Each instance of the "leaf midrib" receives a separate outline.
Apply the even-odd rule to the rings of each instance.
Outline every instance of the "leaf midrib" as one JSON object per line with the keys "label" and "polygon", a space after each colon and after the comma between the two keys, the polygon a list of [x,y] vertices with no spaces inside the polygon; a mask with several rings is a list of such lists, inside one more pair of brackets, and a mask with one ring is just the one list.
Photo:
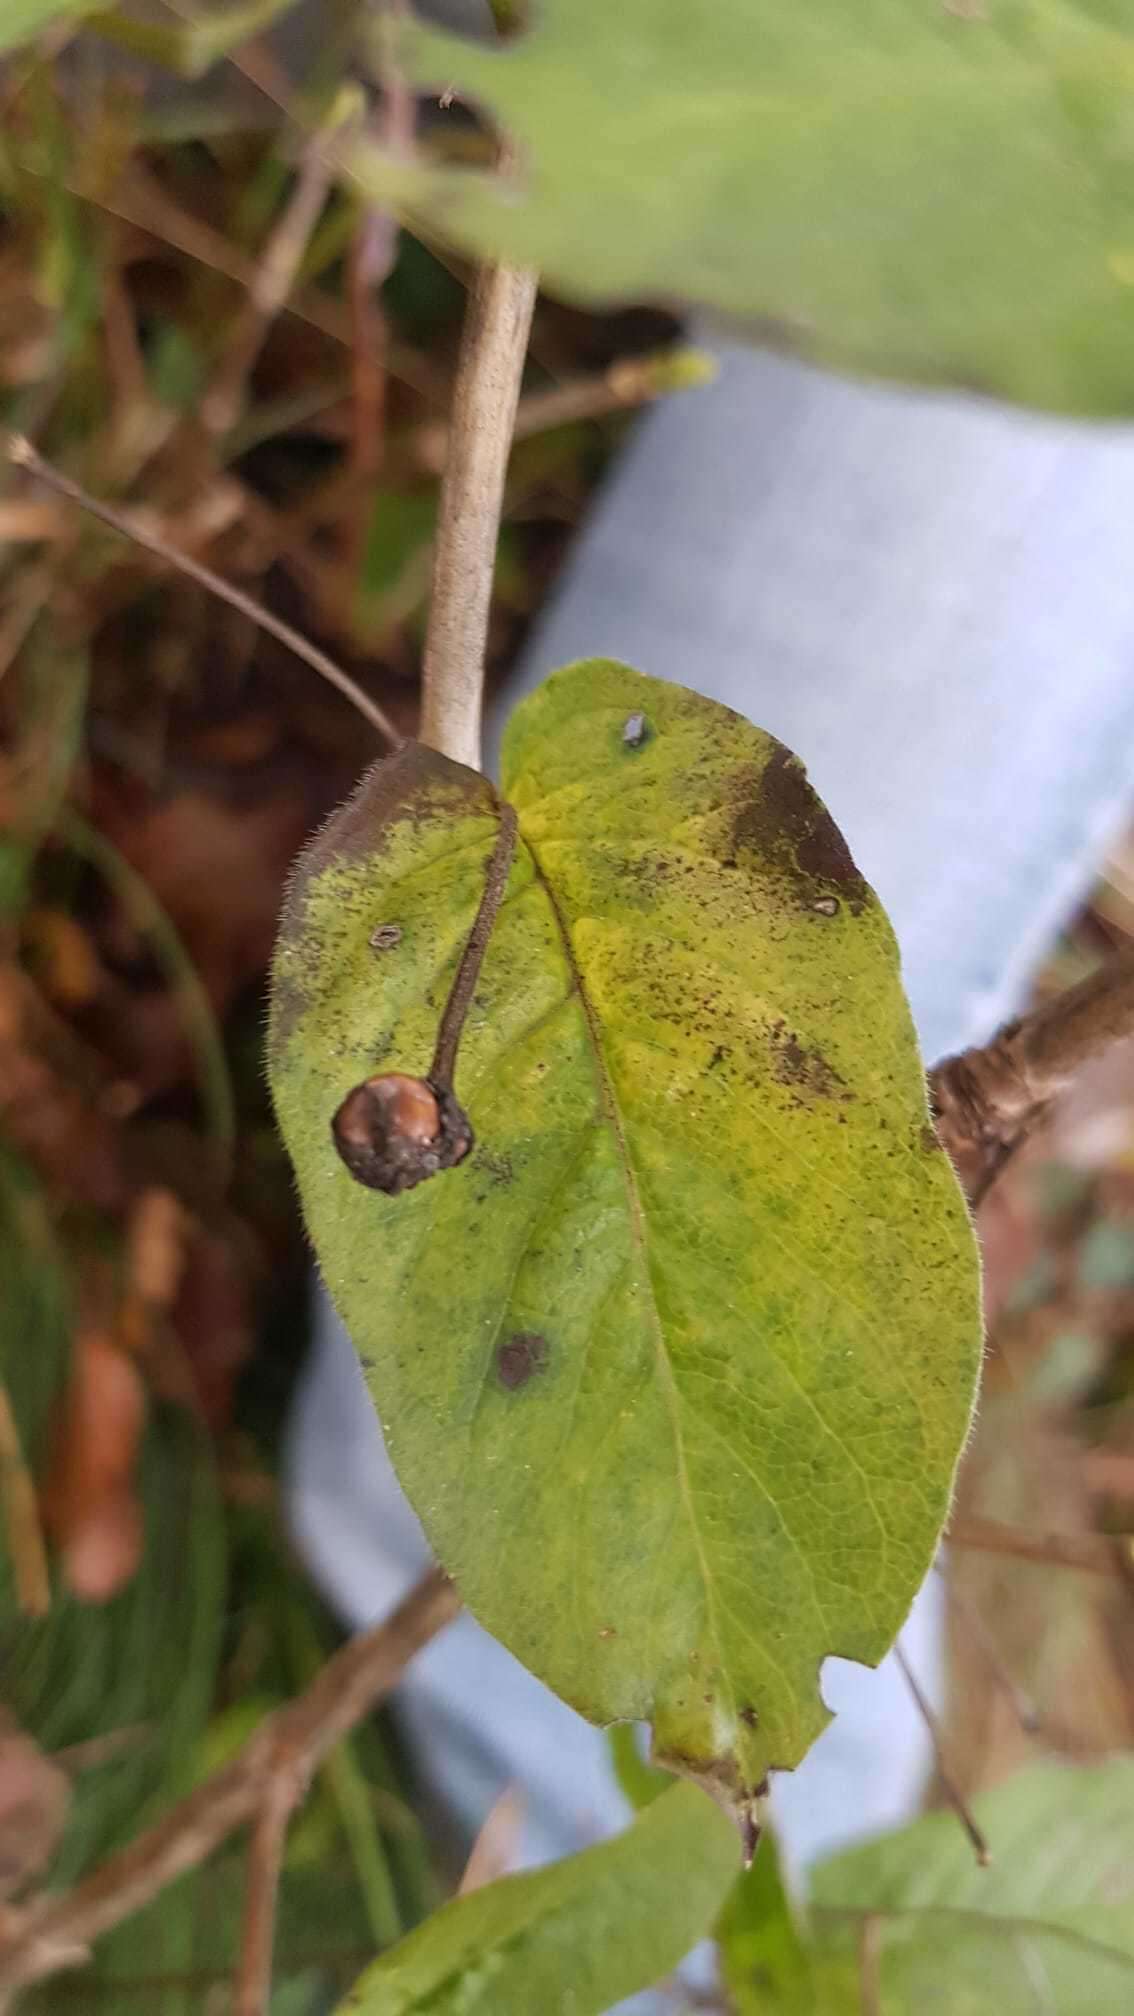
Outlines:
{"label": "leaf midrib", "polygon": [[1027,1913],[991,1912],[975,1907],[951,1906],[941,1903],[902,1906],[879,1904],[842,1904],[813,1902],[811,1908],[816,1919],[837,1919],[873,1917],[908,1925],[924,1919],[940,1918],[986,1930],[993,1929],[1006,1934],[1028,1932],[1064,1939],[1103,1955],[1129,1969],[1134,1969],[1134,1954],[1129,1949],[1114,1945],[1104,1936],[1083,1931],[1059,1921],[1035,1917]]}
{"label": "leaf midrib", "polygon": [[596,1073],[600,1099],[611,1126],[626,1192],[632,1237],[640,1255],[643,1275],[648,1289],[648,1303],[657,1362],[673,1436],[678,1481],[702,1581],[708,1626],[719,1662],[719,1670],[736,1718],[737,1708],[735,1692],[724,1653],[711,1576],[692,1497],[679,1412],[679,1396],[656,1297],[643,1209],[622,1118],[602,1047],[599,1021],[575,955],[564,913],[534,845],[523,832],[522,820],[518,829],[532,861],[535,875],[544,891],[561,940],[564,956],[578,994]]}

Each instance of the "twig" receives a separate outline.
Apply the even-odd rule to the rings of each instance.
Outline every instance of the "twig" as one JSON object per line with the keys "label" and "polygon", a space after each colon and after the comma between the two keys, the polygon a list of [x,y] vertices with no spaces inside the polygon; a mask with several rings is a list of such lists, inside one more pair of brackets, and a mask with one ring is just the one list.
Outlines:
{"label": "twig", "polygon": [[1134,958],[1134,954],[1109,964],[1021,1020],[1008,1023],[989,1044],[943,1060],[929,1074],[930,1093],[940,1137],[971,1195],[988,1189],[988,1164],[996,1165],[1041,1118],[1055,1096],[1065,1088],[1081,1068],[1116,1041],[1134,1035]]}
{"label": "twig", "polygon": [[438,1568],[430,1571],[384,1624],[352,1641],[332,1656],[303,1695],[264,1719],[237,1756],[126,1847],[111,1856],[67,1893],[40,1897],[20,1912],[9,1911],[0,1940],[0,1997],[82,1961],[91,1942],[125,1920],[179,1876],[201,1864],[229,1836],[263,1810],[266,1795],[282,1770],[292,1783],[305,1784],[333,1746],[394,1686],[410,1659],[458,1614],[461,1605],[454,1587]]}
{"label": "twig", "polygon": [[[363,499],[384,461],[388,379],[389,325],[380,290],[395,267],[401,226],[391,210],[366,203],[363,208],[348,256],[347,287],[352,329],[352,408],[349,446],[352,478]],[[416,127],[416,100],[397,59],[395,32],[407,14],[407,0],[385,0],[376,24],[382,104],[377,123],[379,139],[389,157],[406,159],[412,154]],[[366,533],[364,514],[356,509],[353,520],[351,564],[355,574],[360,570]]]}
{"label": "twig", "polygon": [[[646,405],[674,392],[709,383],[715,370],[710,359],[695,349],[670,347],[618,361],[601,373],[581,375],[554,386],[522,396],[517,406],[513,434],[514,443],[559,427]],[[449,425],[444,421],[427,421],[408,431],[400,445],[411,464],[436,476],[444,470],[449,441]]]}
{"label": "twig", "polygon": [[929,1735],[935,1757],[937,1773],[943,1791],[971,1842],[979,1866],[987,1868],[992,1860],[987,1840],[976,1820],[961,1789],[953,1775],[944,1753],[940,1728],[935,1714],[907,1658],[899,1640],[894,1647],[894,1655]]}
{"label": "twig", "polygon": [[278,1893],[289,1822],[301,1789],[282,1775],[268,1788],[265,1803],[253,1829],[247,1863],[245,1907],[240,1954],[234,1986],[232,2016],[267,2016],[271,1995],[273,1954]]}
{"label": "twig", "polygon": [[247,382],[271,325],[287,303],[336,170],[327,150],[327,132],[315,134],[303,152],[292,194],[271,234],[248,290],[248,295],[230,343],[211,385],[207,387],[199,408],[205,429],[215,437],[226,435],[238,419]]}
{"label": "twig", "polygon": [[122,1727],[51,1752],[51,1760],[74,1777],[111,1763],[154,1739],[154,1730],[150,1724],[141,1723]]}
{"label": "twig", "polygon": [[880,1977],[881,1939],[883,1920],[877,1913],[867,1913],[862,1919],[859,1929],[858,1962],[861,2016],[882,2016]]}
{"label": "twig", "polygon": [[7,458],[120,534],[229,604],[278,641],[344,694],[394,751],[405,742],[383,709],[341,668],[321,650],[247,594],[128,515],[97,499],[43,458],[24,436],[10,435],[6,444]]}
{"label": "twig", "polygon": [[513,807],[505,803],[501,807],[500,825],[496,844],[488,865],[483,893],[450,992],[443,1009],[429,1075],[431,1080],[451,1088],[454,1082],[458,1045],[489,941],[506,887],[516,840],[517,817]]}
{"label": "twig", "polygon": [[1062,1534],[1033,1533],[989,1519],[968,1516],[953,1520],[944,1537],[950,1546],[1007,1555],[1040,1564],[1111,1576],[1119,1571],[1115,1551],[1121,1540],[1102,1533]]}
{"label": "twig", "polygon": [[426,744],[475,769],[480,767],[482,694],[489,611],[504,482],[537,285],[535,273],[505,266],[486,266],[477,273],[466,312],[450,427],[450,450],[442,486],[424,667],[421,737]]}
{"label": "twig", "polygon": [[0,1502],[16,1588],[17,1607],[27,1616],[45,1616],[50,1608],[50,1582],[45,1545],[34,1488],[22,1448],[18,1427],[6,1387],[0,1382]]}

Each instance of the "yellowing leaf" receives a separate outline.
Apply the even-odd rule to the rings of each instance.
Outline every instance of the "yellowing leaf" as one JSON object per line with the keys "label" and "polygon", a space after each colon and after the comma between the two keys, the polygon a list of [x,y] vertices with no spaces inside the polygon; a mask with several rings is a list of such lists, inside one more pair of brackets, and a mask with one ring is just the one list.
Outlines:
{"label": "yellowing leaf", "polygon": [[657,1757],[746,1805],[771,1767],[792,1767],[825,1724],[817,1670],[829,1652],[875,1663],[893,1639],[935,1548],[971,1406],[979,1348],[976,1250],[955,1181],[928,1122],[923,1079],[888,922],[794,756],[728,709],[615,664],[594,661],[554,675],[513,717],[504,753],[505,785],[521,837],[468,1019],[455,1080],[478,1143],[460,1166],[396,1199],[360,1189],[335,1155],[329,1121],[348,1089],[374,1071],[423,1072],[498,832],[498,803],[484,779],[416,746],[376,767],[300,864],[277,953],[272,1041],[276,1101],[327,1280],[361,1355],[401,1481],[472,1610],[535,1672],[592,1720],[651,1719]]}
{"label": "yellowing leaf", "polygon": [[360,142],[349,164],[365,185],[465,248],[530,261],[570,295],[603,302],[678,292],[751,321],[772,339],[854,370],[953,384],[1067,412],[1134,412],[1134,121],[1134,20],[1127,0],[616,0],[538,0],[525,33],[501,49],[416,27],[406,35],[403,59],[420,85],[457,90],[513,134],[522,166],[506,179],[421,156],[414,162]]}
{"label": "yellowing leaf", "polygon": [[508,1877],[449,1903],[368,1969],[340,2009],[340,2016],[524,2016],[563,2011],[568,2016],[601,2016],[611,2005],[671,1971],[710,1925],[737,1867],[736,1835],[713,1805],[691,1786],[674,1786],[618,1838],[531,1873]]}

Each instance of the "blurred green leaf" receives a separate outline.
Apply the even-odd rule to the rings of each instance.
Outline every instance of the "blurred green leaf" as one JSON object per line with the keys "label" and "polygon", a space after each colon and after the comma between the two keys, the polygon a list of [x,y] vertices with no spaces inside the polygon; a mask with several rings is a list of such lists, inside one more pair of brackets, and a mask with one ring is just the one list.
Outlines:
{"label": "blurred green leaf", "polygon": [[98,4],[98,0],[3,0],[0,10],[0,56],[27,42],[56,24],[90,13]]}
{"label": "blurred green leaf", "polygon": [[1086,1769],[1047,1763],[1021,1773],[976,1802],[977,1815],[991,1845],[992,1865],[981,1870],[954,1815],[943,1812],[827,1862],[814,1875],[813,1900],[824,1943],[836,1939],[840,1919],[878,1920],[878,1980],[882,2016],[1032,2016],[1120,2016],[1134,2005],[1134,1759],[1123,1755]]}
{"label": "blurred green leaf", "polygon": [[186,412],[191,408],[202,389],[207,372],[207,361],[194,337],[178,323],[162,321],[156,329],[146,351],[147,374],[154,397],[162,404],[178,412]]}
{"label": "blurred green leaf", "polygon": [[763,1835],[752,1864],[737,1877],[716,1926],[722,1978],[736,2016],[861,2016],[860,1992],[855,1970],[844,1956],[816,1951],[796,1917],[784,1880],[776,1838],[769,1829]]}
{"label": "blurred green leaf", "polygon": [[372,643],[390,633],[419,607],[428,593],[438,502],[436,490],[403,492],[379,491],[373,499],[355,597],[353,624],[359,639]]}
{"label": "blurred green leaf", "polygon": [[35,622],[11,676],[17,686],[15,738],[10,742],[4,827],[0,835],[0,918],[15,916],[26,899],[28,877],[36,854],[58,816],[82,742],[89,665],[85,647],[62,637],[48,615]]}
{"label": "blurred green leaf", "polygon": [[624,1797],[635,1811],[641,1811],[673,1785],[673,1775],[649,1763],[642,1747],[643,1728],[639,1724],[624,1722],[613,1725],[607,1732],[607,1741],[616,1778]]}
{"label": "blurred green leaf", "polygon": [[522,167],[507,178],[430,159],[396,159],[360,139],[351,166],[370,189],[464,249],[538,265],[554,288],[593,303],[683,294],[753,322],[761,335],[850,369],[941,383],[1074,413],[1134,413],[1133,22],[1126,0],[990,0],[982,6],[935,0],[809,0],[618,0],[540,0],[526,32],[501,49],[417,26],[406,31],[402,57],[415,83],[454,90],[513,135]]}
{"label": "blurred green leaf", "polygon": [[1103,1291],[1122,1291],[1134,1286],[1134,1227],[1131,1223],[1107,1218],[1100,1218],[1091,1225],[1084,1238],[1078,1255],[1078,1276],[1085,1288]]}
{"label": "blurred green leaf", "polygon": [[242,4],[223,4],[191,10],[179,9],[180,18],[167,21],[133,15],[120,6],[92,13],[87,28],[140,56],[192,79],[201,76],[213,65],[291,10],[297,0],[242,0]]}
{"label": "blurred green leaf", "polygon": [[568,2009],[572,2016],[601,2016],[611,2005],[670,1972],[709,1926],[736,1867],[739,1851],[735,1830],[709,1797],[690,1784],[674,1785],[616,1839],[529,1874],[509,1877],[449,1903],[363,1975],[341,2007],[340,2016],[520,2016]]}

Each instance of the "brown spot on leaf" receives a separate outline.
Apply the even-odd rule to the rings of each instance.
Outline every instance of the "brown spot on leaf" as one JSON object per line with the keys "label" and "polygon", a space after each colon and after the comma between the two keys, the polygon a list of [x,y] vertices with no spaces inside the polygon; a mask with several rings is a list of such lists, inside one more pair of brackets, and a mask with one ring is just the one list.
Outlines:
{"label": "brown spot on leaf", "polygon": [[738,1712],[740,1719],[748,1728],[755,1729],[758,1725],[758,1715],[756,1709],[749,1705],[741,1707]]}
{"label": "brown spot on leaf", "polygon": [[499,1345],[496,1358],[497,1375],[501,1385],[508,1391],[514,1391],[522,1387],[537,1373],[543,1369],[547,1361],[549,1347],[546,1338],[538,1333],[516,1333]]}
{"label": "brown spot on leaf", "polygon": [[400,927],[394,924],[381,924],[370,933],[369,942],[372,949],[382,952],[395,948],[401,941],[402,933]]}
{"label": "brown spot on leaf", "polygon": [[272,1056],[279,1057],[317,989],[314,969],[317,957],[307,934],[307,901],[312,883],[335,863],[350,865],[374,857],[378,862],[403,823],[415,826],[477,814],[496,822],[499,804],[488,780],[416,742],[407,742],[400,750],[369,767],[351,797],[330,818],[301,852],[289,881],[280,921],[279,945],[292,956],[285,971],[278,966],[274,977],[270,1040]]}
{"label": "brown spot on leaf", "polygon": [[810,907],[830,898],[830,884],[835,886],[854,914],[859,914],[871,893],[856,866],[845,841],[807,779],[805,768],[787,748],[778,743],[761,774],[747,768],[734,778],[735,811],[730,839],[732,857],[746,847],[786,871],[800,900]]}
{"label": "brown spot on leaf", "polygon": [[804,1045],[795,1032],[787,1030],[783,1023],[777,1023],[771,1033],[774,1077],[804,1099],[814,1098],[847,1101],[855,1096],[841,1076],[818,1047]]}

